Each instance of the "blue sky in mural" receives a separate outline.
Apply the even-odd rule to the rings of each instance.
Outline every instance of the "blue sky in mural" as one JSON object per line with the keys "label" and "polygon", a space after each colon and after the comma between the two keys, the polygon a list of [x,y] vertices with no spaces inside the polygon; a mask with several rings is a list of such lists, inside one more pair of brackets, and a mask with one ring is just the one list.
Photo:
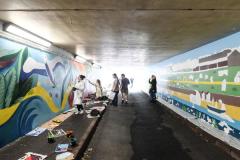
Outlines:
{"label": "blue sky in mural", "polygon": [[184,61],[188,59],[192,59],[206,55],[215,54],[213,53],[218,52],[227,48],[233,48],[240,47],[240,32],[238,32],[236,33],[226,37],[210,43],[195,49],[189,51],[184,53],[170,58],[166,60],[155,65],[153,66],[163,66],[169,64],[178,63],[182,61]]}
{"label": "blue sky in mural", "polygon": [[0,38],[0,48],[1,48],[0,52],[0,56],[4,56],[2,54],[5,53],[3,54],[7,54],[5,51],[2,53],[1,50],[9,50],[10,51],[9,49],[11,48],[11,52],[12,50],[13,52],[17,51],[22,48],[24,48],[24,46],[20,44],[10,41],[6,40],[7,39]]}
{"label": "blue sky in mural", "polygon": [[[33,56],[40,61],[43,61],[43,54],[45,55],[49,55],[44,52],[40,50],[30,47],[17,43],[16,42],[7,40],[3,38],[0,38],[0,48],[1,48],[0,52],[0,56],[4,56],[2,54],[4,53],[5,55],[10,53],[13,52],[19,51],[19,50],[24,48],[27,47],[28,47],[29,53]],[[5,52],[1,52],[1,50],[8,50],[8,52],[4,51]]]}

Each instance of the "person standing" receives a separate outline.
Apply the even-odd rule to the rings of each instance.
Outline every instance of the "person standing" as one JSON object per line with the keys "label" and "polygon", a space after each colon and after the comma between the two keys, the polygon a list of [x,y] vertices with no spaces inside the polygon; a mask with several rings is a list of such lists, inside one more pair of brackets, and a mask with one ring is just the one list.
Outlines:
{"label": "person standing", "polygon": [[113,75],[114,82],[113,80],[112,90],[111,91],[115,93],[114,97],[112,101],[112,105],[114,106],[118,106],[118,100],[119,86],[119,80],[115,72]]}
{"label": "person standing", "polygon": [[150,87],[149,91],[150,97],[150,101],[152,102],[155,102],[156,100],[157,86],[156,76],[154,75],[153,74],[149,80]]}
{"label": "person standing", "polygon": [[98,99],[102,97],[103,96],[101,82],[98,78],[96,81],[96,83],[93,83],[89,80],[88,80],[90,84],[94,85],[96,89],[96,99]]}
{"label": "person standing", "polygon": [[125,77],[125,74],[121,74],[121,81],[120,86],[122,97],[122,105],[123,103],[127,104],[128,102],[128,85],[130,84],[129,79]]}
{"label": "person standing", "polygon": [[133,86],[134,78],[130,78],[131,85],[131,89]]}
{"label": "person standing", "polygon": [[77,110],[79,110],[74,114],[82,114],[84,113],[83,110],[82,100],[84,95],[85,85],[85,77],[84,75],[80,75],[78,78],[78,79],[73,88],[74,94],[73,103],[76,108],[77,106]]}

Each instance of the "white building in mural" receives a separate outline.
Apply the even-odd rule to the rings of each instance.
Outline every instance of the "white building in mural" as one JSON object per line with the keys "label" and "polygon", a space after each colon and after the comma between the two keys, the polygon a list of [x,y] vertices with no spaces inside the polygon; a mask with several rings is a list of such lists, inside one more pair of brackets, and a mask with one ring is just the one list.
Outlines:
{"label": "white building in mural", "polygon": [[238,71],[234,79],[234,82],[239,83],[240,81],[240,71]]}

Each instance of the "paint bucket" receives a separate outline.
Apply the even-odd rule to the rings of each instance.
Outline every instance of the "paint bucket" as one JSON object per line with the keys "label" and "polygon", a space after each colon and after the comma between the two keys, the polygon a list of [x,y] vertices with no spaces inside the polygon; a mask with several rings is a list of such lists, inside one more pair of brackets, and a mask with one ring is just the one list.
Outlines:
{"label": "paint bucket", "polygon": [[48,137],[48,143],[50,143],[50,144],[55,142],[55,141],[54,137]]}
{"label": "paint bucket", "polygon": [[73,147],[77,145],[77,139],[73,136],[71,136],[70,139],[70,143],[69,143],[71,147]]}
{"label": "paint bucket", "polygon": [[48,138],[48,143],[50,143],[50,144],[55,142],[55,140],[53,136],[52,137],[51,133],[48,133],[48,137],[47,140]]}

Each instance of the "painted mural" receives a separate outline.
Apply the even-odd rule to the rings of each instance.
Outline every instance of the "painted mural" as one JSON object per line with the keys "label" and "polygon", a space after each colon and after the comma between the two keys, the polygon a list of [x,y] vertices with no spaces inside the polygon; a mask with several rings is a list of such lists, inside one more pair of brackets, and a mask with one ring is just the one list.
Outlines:
{"label": "painted mural", "polygon": [[178,56],[169,59],[152,67],[152,68],[157,76],[158,84],[158,97],[175,106],[195,116],[201,120],[210,124],[214,127],[224,131],[227,134],[229,134],[239,139],[240,137],[240,33],[235,34],[202,47],[193,50]]}
{"label": "painted mural", "polygon": [[77,75],[88,73],[89,68],[79,63],[51,54],[35,49],[1,38],[0,39],[0,148],[19,137],[24,135],[41,124],[67,109],[71,106],[71,87],[75,80]]}

